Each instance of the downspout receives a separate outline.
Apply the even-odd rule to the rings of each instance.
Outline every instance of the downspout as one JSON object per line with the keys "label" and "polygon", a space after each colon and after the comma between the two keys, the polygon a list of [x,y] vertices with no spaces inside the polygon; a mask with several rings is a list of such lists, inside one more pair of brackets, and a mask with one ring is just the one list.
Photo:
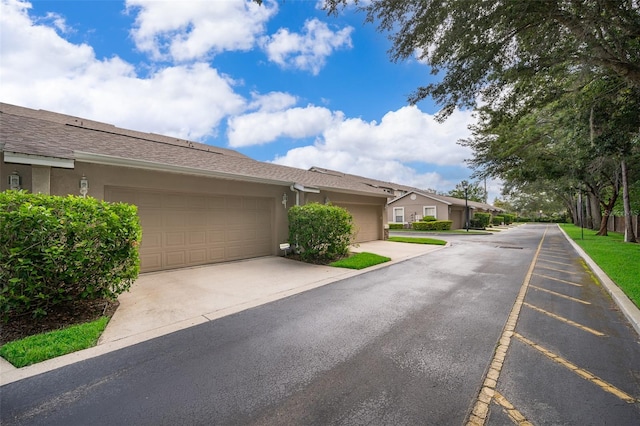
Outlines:
{"label": "downspout", "polygon": [[300,204],[300,197],[299,190],[295,188],[295,184],[292,184],[290,187],[291,191],[295,192],[296,196],[296,206],[299,206]]}

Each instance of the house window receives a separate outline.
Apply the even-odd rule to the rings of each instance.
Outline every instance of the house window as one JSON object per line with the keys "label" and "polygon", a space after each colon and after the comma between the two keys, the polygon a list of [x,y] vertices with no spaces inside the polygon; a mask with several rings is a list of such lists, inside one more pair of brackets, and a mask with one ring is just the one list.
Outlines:
{"label": "house window", "polygon": [[436,218],[437,218],[437,211],[436,206],[424,206],[423,210],[424,212],[424,216],[432,216]]}
{"label": "house window", "polygon": [[394,208],[393,211],[394,222],[399,223],[404,223],[404,207],[397,207],[399,208]]}

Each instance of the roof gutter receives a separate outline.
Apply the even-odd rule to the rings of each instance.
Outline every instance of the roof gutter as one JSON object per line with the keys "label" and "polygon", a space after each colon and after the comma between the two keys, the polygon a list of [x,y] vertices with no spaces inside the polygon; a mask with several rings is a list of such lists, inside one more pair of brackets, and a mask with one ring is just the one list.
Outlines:
{"label": "roof gutter", "polygon": [[296,183],[295,183],[290,186],[291,191],[295,192],[296,194],[296,206],[300,206],[300,192],[313,193],[320,193],[320,189],[315,187],[308,187],[310,186],[305,187],[304,185]]}
{"label": "roof gutter", "polygon": [[22,164],[63,168],[72,169],[74,168],[74,160],[56,157],[52,157],[29,154],[17,153],[8,151],[4,151],[4,162],[7,163]]}
{"label": "roof gutter", "polygon": [[287,186],[291,185],[291,181],[285,181],[248,176],[209,170],[198,169],[189,167],[155,162],[144,160],[137,160],[114,156],[76,151],[74,153],[77,161],[113,166],[129,167],[154,171],[158,171],[185,174],[209,177],[215,177],[225,179],[268,184],[274,184]]}

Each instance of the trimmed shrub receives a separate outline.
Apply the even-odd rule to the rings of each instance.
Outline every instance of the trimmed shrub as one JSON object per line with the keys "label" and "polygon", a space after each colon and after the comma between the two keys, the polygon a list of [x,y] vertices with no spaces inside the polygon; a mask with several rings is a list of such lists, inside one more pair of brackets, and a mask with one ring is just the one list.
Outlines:
{"label": "trimmed shrub", "polygon": [[290,208],[288,213],[289,225],[289,242],[295,245],[303,261],[333,260],[348,254],[348,250],[355,237],[355,228],[351,214],[345,209],[337,206],[314,203],[310,203],[303,206],[294,206]]}
{"label": "trimmed shrub", "polygon": [[437,219],[436,217],[432,216],[425,216],[420,220],[424,222],[429,222],[436,221]]}
{"label": "trimmed shrub", "polygon": [[437,231],[450,230],[452,225],[452,221],[440,221],[416,222],[412,223],[412,227],[414,230]]}
{"label": "trimmed shrub", "polygon": [[398,223],[390,223],[389,225],[389,229],[404,229],[404,224]]}
{"label": "trimmed shrub", "polygon": [[502,215],[504,219],[504,224],[507,225],[511,224],[513,223],[515,219],[515,215],[509,214],[502,214]]}
{"label": "trimmed shrub", "polygon": [[493,216],[492,220],[492,224],[496,226],[501,225],[504,221],[504,217],[502,216]]}
{"label": "trimmed shrub", "polygon": [[486,213],[478,212],[476,213],[475,213],[471,222],[471,226],[475,228],[486,228],[491,222],[491,217],[492,217],[490,213]]}
{"label": "trimmed shrub", "polygon": [[108,203],[91,198],[50,196],[41,194],[32,194],[22,191],[6,191],[0,194],[0,282],[2,286],[0,293],[0,313],[5,321],[15,315],[29,314],[35,317],[46,315],[50,309],[62,303],[104,298],[113,299],[128,289],[139,273],[139,259],[138,248],[141,237],[141,230],[136,207],[121,203]]}

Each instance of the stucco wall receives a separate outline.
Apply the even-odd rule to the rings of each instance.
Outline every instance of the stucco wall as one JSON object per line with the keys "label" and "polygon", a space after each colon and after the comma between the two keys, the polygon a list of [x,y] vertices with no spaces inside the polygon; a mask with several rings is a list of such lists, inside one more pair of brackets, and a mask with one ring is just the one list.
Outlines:
{"label": "stucco wall", "polygon": [[[88,196],[104,200],[105,186],[109,186],[205,194],[238,195],[273,198],[273,212],[274,224],[273,229],[274,255],[281,254],[278,244],[288,239],[287,209],[296,204],[296,193],[290,190],[289,186],[235,181],[217,178],[139,169],[135,168],[110,166],[76,161],[74,169],[48,168],[51,195],[79,195],[79,180],[85,175],[89,182]],[[321,194],[299,193],[301,205],[307,202],[325,203],[326,199],[334,203],[349,203],[367,205],[377,208],[380,216],[379,229],[380,238],[382,238],[382,229],[387,220],[384,206],[386,202],[385,198],[321,191]],[[18,164],[5,164],[3,161],[0,165],[0,190],[8,189],[8,175],[16,170],[21,176],[23,189],[33,191],[32,176],[38,176],[42,179],[44,169],[40,168],[34,173],[31,166]],[[286,207],[282,204],[283,194],[288,194]]]}
{"label": "stucco wall", "polygon": [[389,221],[393,223],[395,220],[393,213],[393,208],[404,207],[404,222],[409,222],[416,221],[415,216],[424,217],[424,207],[427,206],[436,207],[436,219],[441,220],[450,220],[449,205],[435,200],[424,197],[418,195],[415,200],[411,200],[409,195],[391,204],[387,208],[387,214]]}

